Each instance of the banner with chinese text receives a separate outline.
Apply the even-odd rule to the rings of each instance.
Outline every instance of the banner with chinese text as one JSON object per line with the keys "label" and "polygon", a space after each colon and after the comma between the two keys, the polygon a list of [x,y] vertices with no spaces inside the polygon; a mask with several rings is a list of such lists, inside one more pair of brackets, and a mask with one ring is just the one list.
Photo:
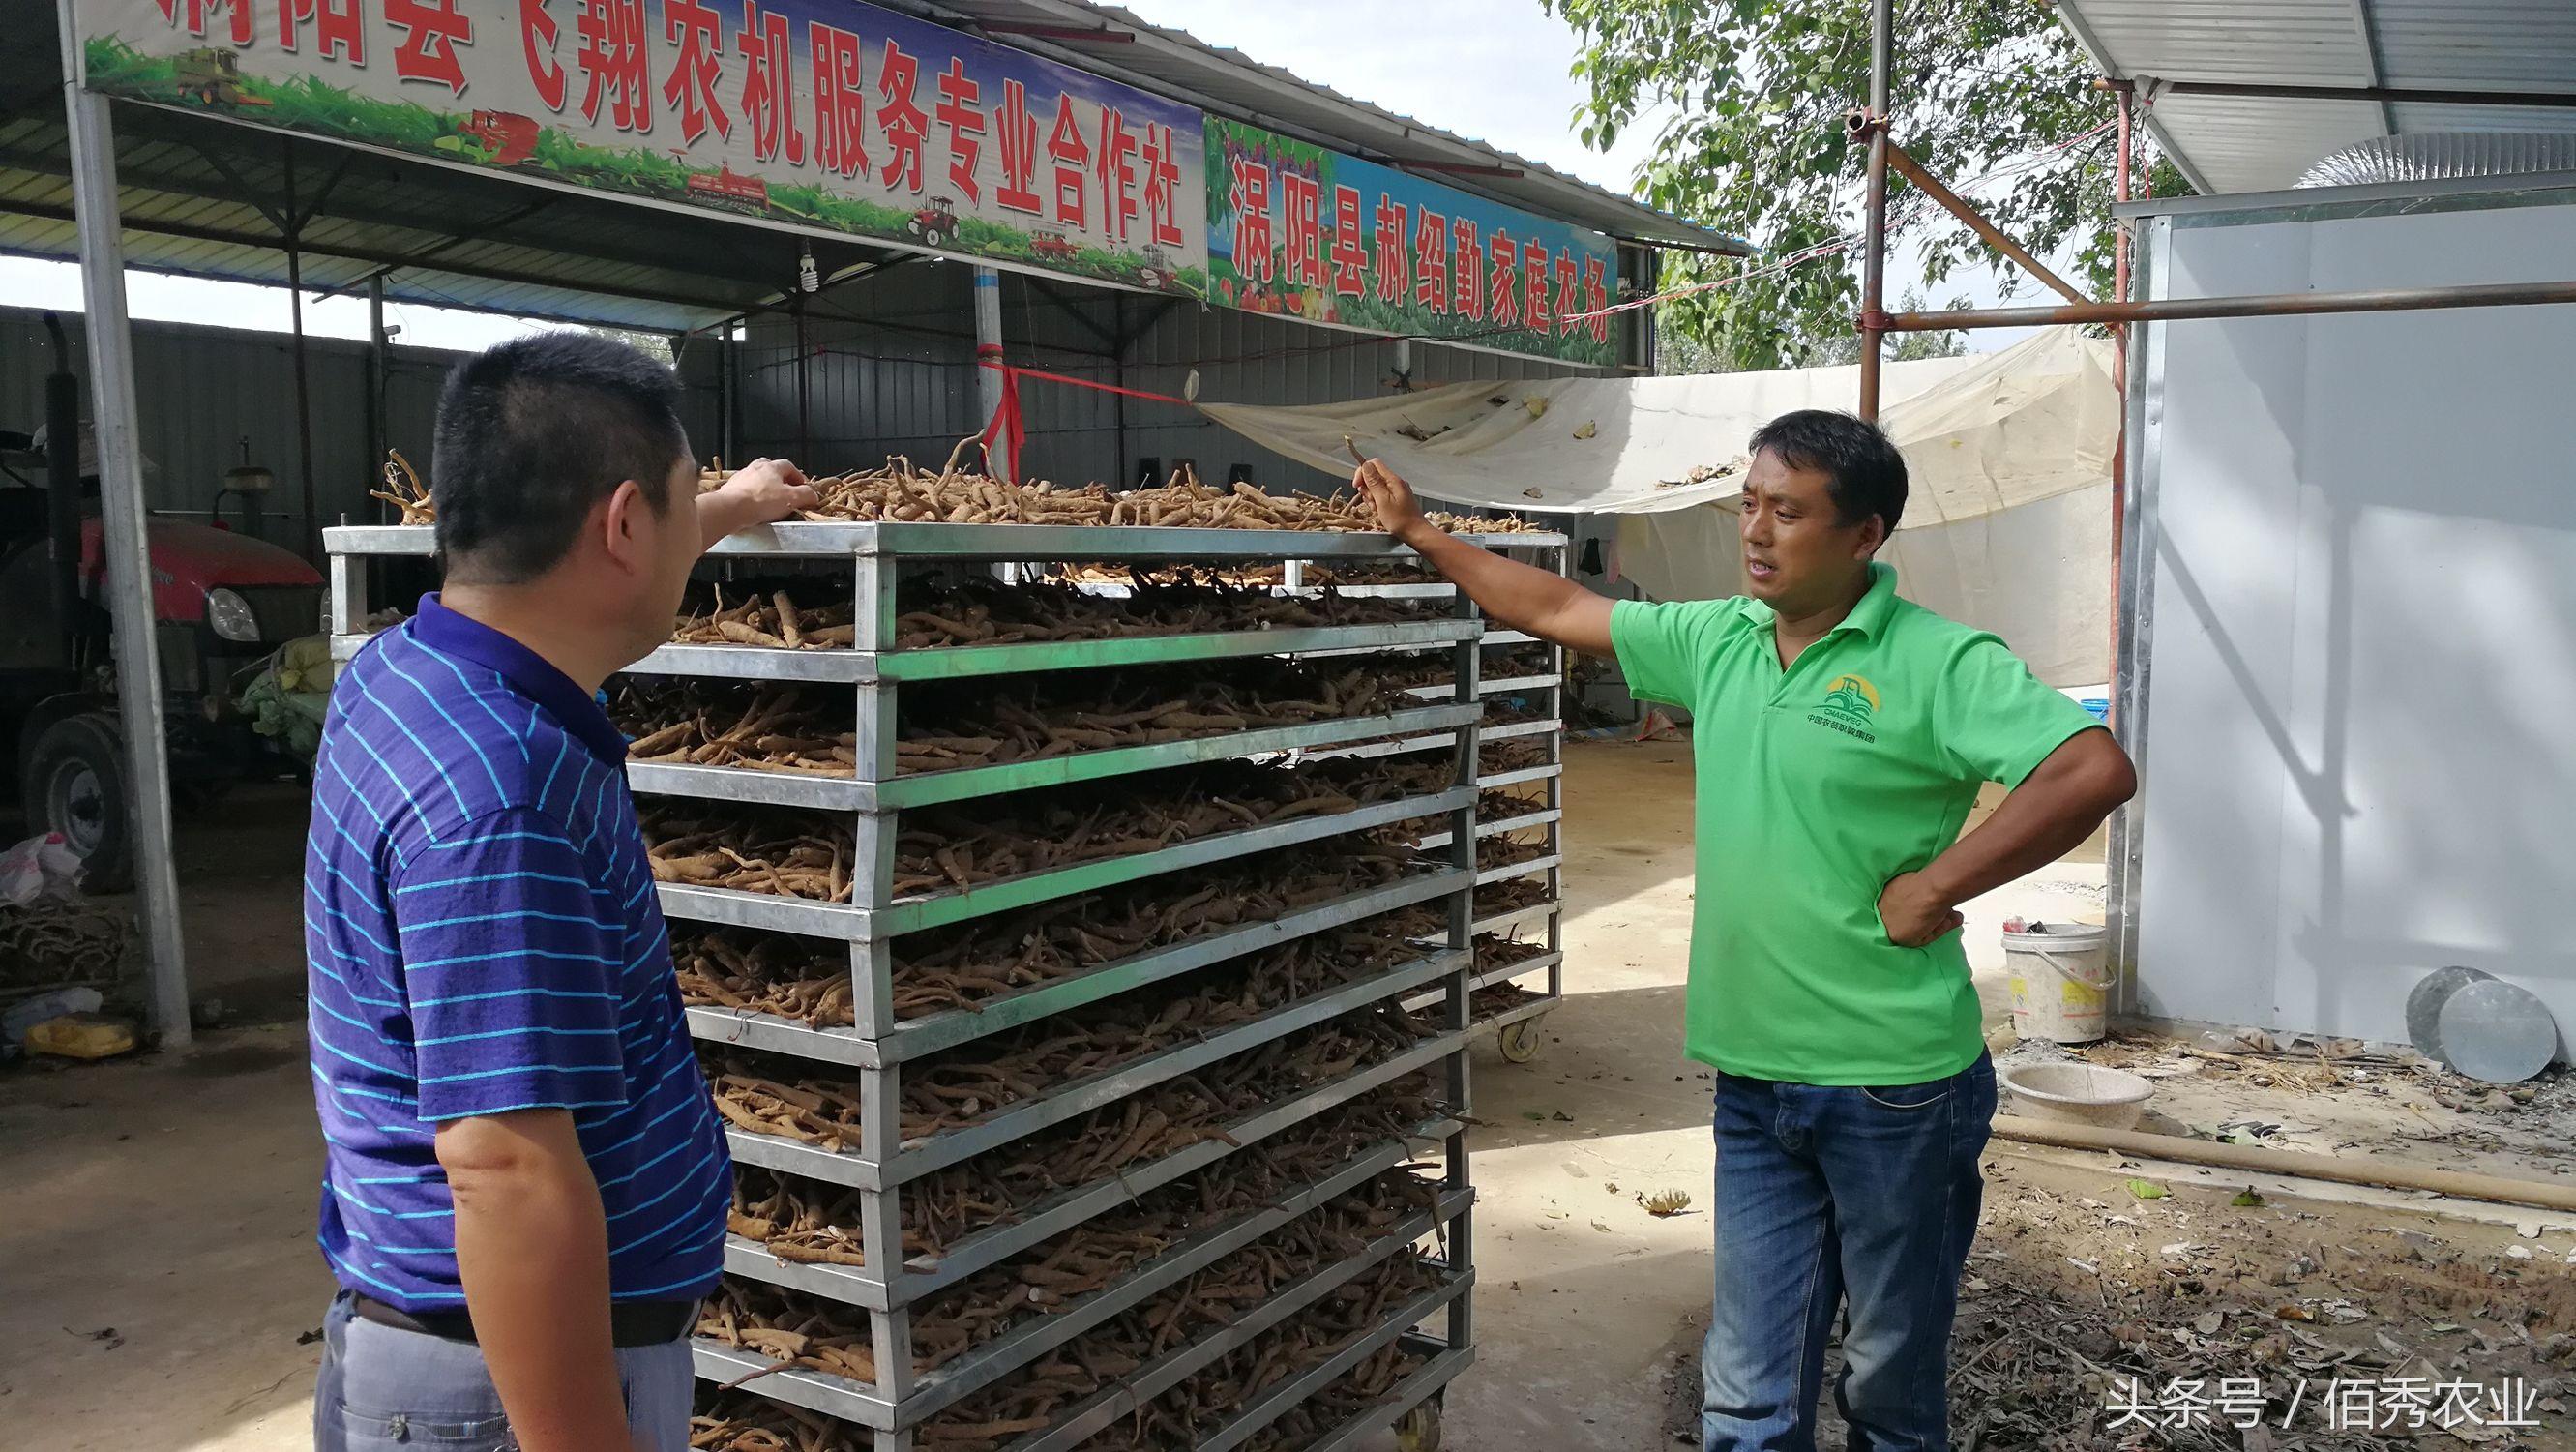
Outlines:
{"label": "banner with chinese text", "polygon": [[1370,332],[1436,338],[1494,350],[1601,365],[1617,361],[1609,319],[1564,323],[1562,319],[1607,305],[1617,285],[1616,247],[1607,237],[1254,127],[1211,116],[1205,121],[1210,300],[1242,309]]}
{"label": "banner with chinese text", "polygon": [[82,0],[87,86],[103,92],[616,193],[794,223],[1151,290],[1205,296],[1202,113],[1026,54],[851,0]]}

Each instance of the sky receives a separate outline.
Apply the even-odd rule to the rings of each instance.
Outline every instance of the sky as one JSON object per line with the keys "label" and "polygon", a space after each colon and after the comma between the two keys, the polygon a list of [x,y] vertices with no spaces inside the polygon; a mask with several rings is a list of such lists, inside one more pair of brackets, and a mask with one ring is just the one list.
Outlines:
{"label": "sky", "polygon": [[[1125,7],[1152,24],[1176,28],[1355,97],[1624,193],[1651,149],[1657,118],[1643,118],[1606,154],[1583,147],[1574,113],[1584,91],[1567,71],[1580,46],[1571,29],[1530,0],[1310,0],[1291,6],[1241,0],[1123,0]],[[291,309],[282,289],[133,272],[128,275],[129,312],[137,318],[286,331]],[[388,304],[388,321],[406,344],[475,350],[549,324],[435,306]],[[77,270],[70,264],[0,256],[0,304],[77,310],[81,302]],[[313,336],[366,338],[367,308],[361,295],[310,301],[304,324]],[[1963,295],[1975,304],[1997,301],[1994,275],[1981,269],[1953,274],[1937,291],[1937,302]],[[1890,261],[1890,297],[1919,284],[1920,268],[1902,249]],[[2016,330],[1968,334],[1971,350],[2004,347],[2022,335]],[[1443,80],[1425,80],[1435,56]]]}

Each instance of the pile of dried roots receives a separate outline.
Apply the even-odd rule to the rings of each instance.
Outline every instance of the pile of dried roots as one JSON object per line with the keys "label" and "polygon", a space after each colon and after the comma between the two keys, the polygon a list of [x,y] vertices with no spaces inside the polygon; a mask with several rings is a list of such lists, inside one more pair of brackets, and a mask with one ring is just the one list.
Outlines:
{"label": "pile of dried roots", "polygon": [[[1001,1110],[1166,1049],[1228,1030],[1274,1009],[1372,977],[1422,954],[1401,934],[1402,922],[1369,921],[1284,943],[1195,977],[1153,986],[985,1037],[908,1064],[899,1075],[901,1148],[914,1148],[940,1133],[978,1123]],[[732,1124],[748,1132],[781,1135],[839,1152],[857,1148],[859,1090],[853,1081],[815,1078],[805,1061],[748,1050],[701,1048],[720,1109]]]}
{"label": "pile of dried roots", "polygon": [[[893,1004],[898,1019],[954,1009],[975,1010],[1009,994],[1079,974],[1135,955],[1256,923],[1397,881],[1416,865],[1410,852],[1326,841],[1229,861],[1181,878],[1157,878],[912,934],[896,939]],[[854,1025],[848,952],[818,939],[740,929],[674,925],[673,951],[684,999],[694,1005],[749,1009],[828,1028]]]}
{"label": "pile of dried roots", "polygon": [[[915,1303],[910,1310],[915,1372],[932,1371],[1030,1318],[1054,1313],[1107,1286],[1189,1237],[1211,1227],[1196,1217],[1187,1197],[1157,1194],[1110,1217],[1098,1218]],[[1206,1307],[1248,1308],[1289,1279],[1351,1254],[1431,1203],[1437,1191],[1429,1181],[1393,1168],[1343,1193],[1193,1279],[1194,1294],[1166,1298],[1161,1324],[1150,1326],[1144,1350],[1153,1356],[1225,1319]],[[873,1384],[877,1371],[864,1313],[823,1297],[755,1281],[728,1279],[703,1309],[697,1334],[780,1361]]]}
{"label": "pile of dried roots", "polygon": [[[1277,1202],[1296,1187],[1313,1181],[1366,1148],[1406,1138],[1435,1116],[1436,1109],[1423,1095],[1428,1080],[1417,1080],[1377,1089],[1280,1131],[1087,1223],[1124,1233],[1141,1231],[1148,1222],[1137,1218],[1178,1205],[1199,1229]],[[860,1191],[741,1165],[728,1227],[786,1261],[851,1265],[867,1264],[860,1219]],[[906,1258],[935,1261],[943,1243],[923,1230],[906,1226]]]}
{"label": "pile of dried roots", "polygon": [[[981,524],[1120,525],[1364,533],[1379,528],[1373,509],[1355,494],[1269,496],[1248,483],[1222,487],[1202,484],[1186,471],[1176,471],[1165,485],[1115,493],[1099,483],[1065,489],[1043,480],[1010,484],[959,468],[972,439],[962,442],[941,471],[922,470],[906,457],[890,457],[883,467],[828,477],[809,476],[821,496],[820,504],[799,516],[807,520],[940,522]],[[1473,533],[1523,532],[1530,527],[1517,518],[1433,515],[1444,528]]]}
{"label": "pile of dried roots", "polygon": [[[1450,762],[1355,760],[1280,769],[1234,761],[1019,794],[1000,800],[934,806],[902,814],[896,838],[892,894],[897,901],[1156,849],[1223,833],[1348,812],[1367,804],[1440,791],[1451,777]],[[639,814],[656,881],[834,902],[852,901],[851,841],[828,815],[796,809],[731,807],[717,815],[684,800],[649,802]]]}
{"label": "pile of dried roots", "polygon": [[[948,1246],[969,1233],[1028,1214],[1042,1202],[1208,1140],[1231,1139],[1232,1126],[1317,1086],[1393,1057],[1438,1031],[1432,1023],[1391,1005],[1378,1005],[1289,1036],[1026,1138],[1005,1149],[923,1177],[907,1184],[902,1204],[908,1231],[917,1228],[934,1245]],[[1428,1094],[1427,1080],[1409,1094]]]}

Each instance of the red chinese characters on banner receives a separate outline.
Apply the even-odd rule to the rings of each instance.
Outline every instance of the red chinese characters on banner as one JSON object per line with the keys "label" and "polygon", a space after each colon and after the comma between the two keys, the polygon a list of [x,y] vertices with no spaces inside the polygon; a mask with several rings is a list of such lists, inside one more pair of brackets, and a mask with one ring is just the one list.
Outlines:
{"label": "red chinese characters on banner", "polygon": [[1249,282],[1271,282],[1275,274],[1270,182],[1273,174],[1268,166],[1239,151],[1231,159],[1232,180],[1229,203],[1235,219],[1234,268]]}
{"label": "red chinese characters on banner", "polygon": [[1411,271],[1407,248],[1410,209],[1381,192],[1375,209],[1375,294],[1380,301],[1398,303],[1402,301],[1411,280]]}
{"label": "red chinese characters on banner", "polygon": [[1037,126],[1023,82],[1006,79],[1003,90],[1003,102],[995,117],[1002,179],[994,194],[999,206],[1034,216],[1042,214],[1042,201],[1035,188],[1038,159]]}
{"label": "red chinese characters on banner", "polygon": [[717,98],[722,58],[720,17],[702,0],[663,0],[664,38],[679,49],[662,91],[664,105],[677,109],[684,143],[694,144],[711,128],[721,137],[730,138],[732,122]]}
{"label": "red chinese characters on banner", "polygon": [[615,129],[649,133],[652,124],[651,87],[644,0],[582,0],[575,28],[580,41],[575,61],[586,82],[581,107],[584,118],[596,124],[606,100]]}
{"label": "red chinese characters on banner", "polygon": [[950,161],[947,174],[949,180],[971,204],[979,204],[983,196],[976,172],[986,123],[980,108],[980,85],[966,74],[962,58],[951,56],[948,66],[937,78],[938,100],[934,115],[948,135]]}
{"label": "red chinese characters on banner", "polygon": [[[472,20],[457,11],[458,0],[383,0],[386,21],[400,32],[394,51],[394,69],[398,79],[425,81],[446,86],[452,95],[461,95],[467,86],[458,47],[472,44]],[[649,113],[644,128],[649,130]]]}
{"label": "red chinese characters on banner", "polygon": [[869,168],[864,131],[867,109],[860,36],[823,23],[808,21],[808,47],[814,75],[816,154],[819,166],[844,178],[857,176]]}
{"label": "red chinese characters on banner", "polygon": [[1518,246],[1503,232],[1498,230],[1490,238],[1486,286],[1488,305],[1487,318],[1499,328],[1508,328],[1520,325],[1520,255]]}
{"label": "red chinese characters on banner", "polygon": [[1450,275],[1449,222],[1442,214],[1425,210],[1420,213],[1415,242],[1417,275],[1414,286],[1414,300],[1417,305],[1437,313],[1448,312]]}
{"label": "red chinese characters on banner", "polygon": [[1452,307],[1454,315],[1479,322],[1486,317],[1485,297],[1482,282],[1483,255],[1480,238],[1480,224],[1472,218],[1460,217],[1452,222],[1452,238],[1455,263]]}
{"label": "red chinese characters on banner", "polygon": [[1366,291],[1364,274],[1368,259],[1360,194],[1350,185],[1337,185],[1335,189],[1335,217],[1331,247],[1332,287],[1338,297],[1359,297]]}
{"label": "red chinese characters on banner", "polygon": [[[1600,257],[1586,257],[1583,267],[1583,311],[1597,313],[1608,306],[1605,265]],[[1604,315],[1589,318],[1585,324],[1587,331],[1597,342],[1608,343],[1610,334],[1610,318]]]}
{"label": "red chinese characters on banner", "polygon": [[1321,287],[1325,281],[1320,222],[1320,187],[1316,179],[1295,171],[1282,171],[1278,177],[1275,223],[1284,256],[1280,281],[1285,285]]}
{"label": "red chinese characters on banner", "polygon": [[1096,161],[1102,196],[1102,231],[1115,241],[1125,242],[1140,211],[1135,188],[1136,178],[1135,161],[1139,148],[1136,136],[1127,129],[1123,112],[1114,105],[1101,110]]}
{"label": "red chinese characters on banner", "polygon": [[560,113],[567,99],[567,79],[563,68],[555,55],[561,29],[547,9],[548,0],[518,0],[518,12],[524,60],[530,80],[541,102],[551,110]]}
{"label": "red chinese characters on banner", "polygon": [[158,0],[158,7],[166,21],[176,26],[184,25],[190,35],[203,38],[208,35],[210,16],[219,9],[229,9],[230,39],[235,46],[248,47],[253,41],[254,20],[250,0]]}
{"label": "red chinese characters on banner", "polygon": [[922,164],[929,120],[915,100],[918,78],[918,61],[890,38],[879,63],[877,89],[882,102],[875,116],[892,152],[880,177],[889,190],[899,188],[917,195],[922,191]]}
{"label": "red chinese characters on banner", "polygon": [[1088,192],[1087,169],[1090,154],[1069,95],[1059,95],[1056,117],[1050,132],[1047,151],[1054,168],[1055,209],[1055,221],[1080,230],[1088,227]]}
{"label": "red chinese characters on banner", "polygon": [[1522,253],[1524,285],[1523,325],[1542,334],[1550,330],[1552,323],[1549,305],[1549,251],[1543,244],[1534,241],[1524,245]]}
{"label": "red chinese characters on banner", "polygon": [[1558,254],[1555,261],[1556,293],[1556,330],[1561,334],[1573,332],[1578,325],[1569,320],[1584,310],[1583,306],[1577,259],[1570,253]]}
{"label": "red chinese characters on banner", "polygon": [[1145,172],[1145,200],[1150,239],[1154,245],[1173,247],[1182,245],[1185,239],[1178,217],[1180,170],[1172,127],[1149,123],[1144,134],[1142,155]]}
{"label": "red chinese characters on banner", "polygon": [[[294,53],[302,47],[302,25],[313,26],[314,54],[325,59],[342,59],[363,66],[366,62],[363,15],[358,0],[279,0],[278,43],[283,50]],[[237,38],[248,42],[250,0],[232,0]],[[166,14],[171,7],[165,3],[163,7]]]}
{"label": "red chinese characters on banner", "polygon": [[790,25],[785,14],[764,13],[756,0],[745,0],[737,48],[746,61],[740,107],[757,159],[801,165],[807,155],[795,90]]}

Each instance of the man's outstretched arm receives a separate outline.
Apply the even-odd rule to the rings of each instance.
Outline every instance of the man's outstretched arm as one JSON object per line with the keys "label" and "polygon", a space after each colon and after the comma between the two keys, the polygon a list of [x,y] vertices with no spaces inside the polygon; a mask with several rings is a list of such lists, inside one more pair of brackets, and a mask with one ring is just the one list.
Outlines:
{"label": "man's outstretched arm", "polygon": [[1613,654],[1611,627],[1612,601],[1560,575],[1468,544],[1429,522],[1409,486],[1380,462],[1371,458],[1354,475],[1353,485],[1369,500],[1384,528],[1458,586],[1492,619],[1570,649],[1605,656]]}

